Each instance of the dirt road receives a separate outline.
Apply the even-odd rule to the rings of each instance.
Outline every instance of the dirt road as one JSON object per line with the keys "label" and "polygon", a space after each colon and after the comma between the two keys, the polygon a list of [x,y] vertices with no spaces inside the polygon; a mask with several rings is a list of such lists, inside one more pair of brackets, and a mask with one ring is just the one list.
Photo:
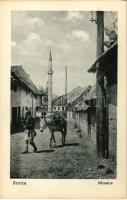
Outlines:
{"label": "dirt road", "polygon": [[58,178],[67,179],[71,179],[71,178],[75,179],[106,178],[115,178],[116,174],[115,169],[115,163],[110,160],[97,160],[95,147],[86,137],[84,133],[79,133],[76,128],[75,130],[73,126],[70,121],[68,124],[68,131],[66,139],[66,143],[64,147],[60,147],[61,141],[61,135],[58,131],[55,135],[58,147],[50,149],[49,147],[50,135],[48,128],[42,134],[37,128],[37,135],[35,139],[35,142],[38,148],[38,153],[33,153],[33,149],[30,145],[28,154],[20,154],[24,149],[24,133],[22,132],[15,134],[11,135],[11,178],[31,178],[38,179],[36,178],[43,179],[60,179]]}

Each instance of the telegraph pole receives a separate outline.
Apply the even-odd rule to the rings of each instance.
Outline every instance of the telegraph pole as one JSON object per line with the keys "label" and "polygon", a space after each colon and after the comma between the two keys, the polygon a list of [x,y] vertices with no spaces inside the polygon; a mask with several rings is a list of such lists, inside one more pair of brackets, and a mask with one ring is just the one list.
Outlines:
{"label": "telegraph pole", "polygon": [[65,97],[66,101],[65,99],[66,102],[65,103],[66,108],[67,106],[67,65],[65,68]]}
{"label": "telegraph pole", "polygon": [[[65,68],[65,115],[66,121],[67,119],[67,65]],[[65,129],[67,135],[67,121],[66,122],[66,131]]]}
{"label": "telegraph pole", "polygon": [[[97,66],[96,77],[97,95],[96,115],[97,117],[97,152],[99,157],[107,158],[105,157],[107,157],[106,148],[105,150],[106,144],[105,145],[106,140],[106,134],[108,134],[107,119],[106,111],[106,107],[105,103],[106,97],[104,85],[104,75],[102,70],[101,70],[103,67],[103,62],[102,60],[98,62]],[[102,11],[97,11],[97,57],[99,57],[104,51],[104,12]]]}

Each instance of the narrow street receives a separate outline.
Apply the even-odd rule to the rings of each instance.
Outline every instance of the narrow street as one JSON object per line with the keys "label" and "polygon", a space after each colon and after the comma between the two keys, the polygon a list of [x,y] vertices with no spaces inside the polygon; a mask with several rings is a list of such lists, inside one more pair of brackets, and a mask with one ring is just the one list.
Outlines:
{"label": "narrow street", "polygon": [[60,147],[61,143],[61,133],[57,132],[55,134],[56,139],[58,147],[49,149],[50,134],[48,129],[41,133],[37,128],[37,135],[35,139],[35,142],[38,148],[38,153],[32,153],[33,150],[31,146],[29,148],[29,154],[20,154],[24,149],[24,133],[18,133],[11,136],[11,178],[30,178],[53,179],[57,179],[62,178],[64,179],[75,178],[75,179],[82,178],[86,179],[91,178],[115,178],[115,164],[110,160],[97,160],[96,156],[96,152],[92,144],[88,140],[83,133],[79,133],[72,122],[68,122],[68,133],[66,139],[66,143],[64,147]]}

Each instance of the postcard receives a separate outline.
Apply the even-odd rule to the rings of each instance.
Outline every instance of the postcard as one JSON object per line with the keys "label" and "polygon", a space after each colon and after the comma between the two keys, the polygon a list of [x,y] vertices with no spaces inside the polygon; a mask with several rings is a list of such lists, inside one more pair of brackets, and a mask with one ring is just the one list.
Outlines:
{"label": "postcard", "polygon": [[0,95],[1,107],[1,129],[0,152],[0,198],[30,198],[97,199],[119,199],[126,198],[126,146],[127,142],[126,137],[126,26],[126,2],[122,1],[30,1],[0,1],[0,18],[1,24],[0,49],[1,55],[0,59],[1,91]]}

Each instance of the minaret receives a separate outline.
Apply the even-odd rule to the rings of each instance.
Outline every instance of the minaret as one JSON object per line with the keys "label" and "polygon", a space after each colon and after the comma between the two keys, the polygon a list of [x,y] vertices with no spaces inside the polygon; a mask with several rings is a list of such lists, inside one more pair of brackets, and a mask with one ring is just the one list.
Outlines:
{"label": "minaret", "polygon": [[52,77],[53,73],[52,66],[52,60],[51,49],[50,52],[49,60],[48,71],[48,114],[51,114],[52,112]]}

